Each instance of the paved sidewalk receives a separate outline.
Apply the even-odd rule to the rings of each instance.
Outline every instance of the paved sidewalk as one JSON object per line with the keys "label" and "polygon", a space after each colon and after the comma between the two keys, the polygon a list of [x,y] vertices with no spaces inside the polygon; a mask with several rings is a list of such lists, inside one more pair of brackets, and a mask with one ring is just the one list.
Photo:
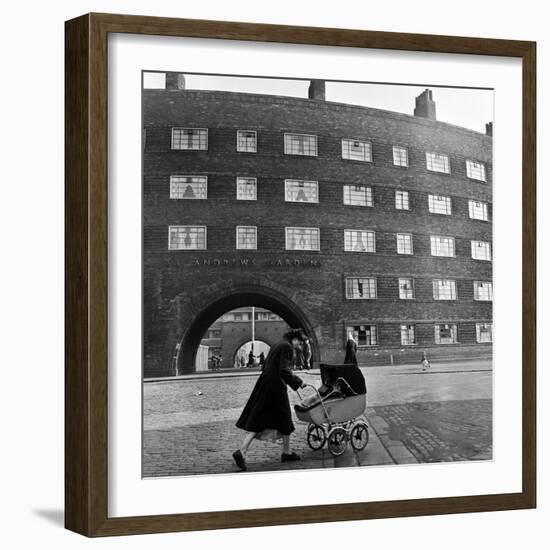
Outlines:
{"label": "paved sidewalk", "polygon": [[[257,368],[251,369],[243,368],[241,369],[233,369],[227,370],[198,372],[191,374],[177,376],[156,378],[148,378],[144,379],[144,383],[161,382],[171,382],[177,380],[190,380],[210,378],[214,379],[230,377],[257,376],[262,372]],[[492,360],[483,360],[463,361],[438,363],[432,364],[432,367],[425,372],[425,374],[463,372],[483,372],[492,370]],[[420,363],[392,366],[385,365],[383,366],[360,367],[365,376],[383,374],[387,375],[404,374],[423,374]],[[320,376],[320,369],[311,369],[304,371],[296,371],[299,375],[306,374]]]}

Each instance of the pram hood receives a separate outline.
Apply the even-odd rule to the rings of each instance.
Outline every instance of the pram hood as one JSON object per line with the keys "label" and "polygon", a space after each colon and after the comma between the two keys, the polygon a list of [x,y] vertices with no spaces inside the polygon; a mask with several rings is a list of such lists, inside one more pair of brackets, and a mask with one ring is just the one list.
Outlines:
{"label": "pram hood", "polygon": [[345,395],[366,394],[367,391],[365,379],[359,367],[353,364],[326,364],[320,363],[321,380],[326,388],[332,388],[338,385],[338,379],[340,378],[346,381],[352,391],[350,392],[345,384],[339,384],[339,388]]}

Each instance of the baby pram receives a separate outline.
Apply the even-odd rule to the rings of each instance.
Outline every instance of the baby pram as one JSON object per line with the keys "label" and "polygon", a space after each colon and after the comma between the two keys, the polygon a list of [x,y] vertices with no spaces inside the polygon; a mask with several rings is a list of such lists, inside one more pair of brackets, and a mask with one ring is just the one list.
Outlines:
{"label": "baby pram", "polygon": [[369,439],[368,427],[364,413],[366,406],[366,384],[362,373],[356,365],[350,364],[334,365],[320,364],[322,386],[318,388],[309,384],[305,386],[313,389],[315,393],[304,399],[294,407],[298,419],[308,423],[307,436],[308,445],[314,450],[320,450],[327,441],[328,449],[334,457],[345,453],[349,440],[353,449],[359,451],[365,448]]}

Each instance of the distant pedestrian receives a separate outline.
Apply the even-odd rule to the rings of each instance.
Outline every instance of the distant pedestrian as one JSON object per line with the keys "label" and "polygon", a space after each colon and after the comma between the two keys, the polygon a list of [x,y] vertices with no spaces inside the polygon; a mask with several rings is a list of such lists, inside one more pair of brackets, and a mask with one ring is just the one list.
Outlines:
{"label": "distant pedestrian", "polygon": [[308,370],[312,368],[311,361],[312,357],[312,353],[311,346],[309,338],[306,337],[303,346],[304,364],[304,368]]}
{"label": "distant pedestrian", "polygon": [[292,418],[287,388],[289,385],[294,391],[304,386],[303,381],[291,372],[293,350],[301,347],[304,337],[303,331],[299,329],[290,329],[284,336],[284,340],[272,347],[267,356],[264,367],[244,408],[235,426],[246,432],[240,448],[231,455],[241,470],[247,470],[246,459],[247,450],[254,439],[274,441],[282,438],[283,450],[281,457],[281,462],[288,462],[300,460],[300,456],[290,450],[290,435],[295,429]]}
{"label": "distant pedestrian", "polygon": [[255,357],[252,350],[251,350],[248,355],[248,361],[247,366],[249,367],[253,367],[255,363]]}
{"label": "distant pedestrian", "polygon": [[345,355],[344,362],[346,364],[352,364],[356,366],[358,365],[357,356],[356,357],[357,348],[357,344],[351,332],[348,332],[348,339],[346,345]]}
{"label": "distant pedestrian", "polygon": [[246,364],[246,361],[244,353],[243,352],[240,356],[240,362],[241,368],[245,368]]}
{"label": "distant pedestrian", "polygon": [[431,368],[431,365],[427,357],[427,355],[426,351],[423,351],[421,359],[422,370],[425,371],[430,368]]}
{"label": "distant pedestrian", "polygon": [[304,367],[304,357],[302,345],[304,344],[301,344],[301,345],[293,350],[294,368],[298,370],[302,370]]}
{"label": "distant pedestrian", "polygon": [[264,352],[261,352],[259,356],[259,364],[262,370],[264,370],[263,369],[265,362],[265,356]]}

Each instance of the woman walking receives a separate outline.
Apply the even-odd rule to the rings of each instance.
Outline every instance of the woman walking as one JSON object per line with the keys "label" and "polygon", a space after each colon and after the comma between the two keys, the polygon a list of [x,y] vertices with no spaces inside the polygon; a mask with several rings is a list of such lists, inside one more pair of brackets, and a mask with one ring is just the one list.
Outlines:
{"label": "woman walking", "polygon": [[271,348],[265,361],[265,365],[244,408],[236,426],[246,432],[240,448],[232,455],[238,467],[242,470],[247,470],[246,455],[249,447],[254,439],[275,441],[281,439],[283,447],[281,458],[281,462],[297,461],[301,458],[290,450],[290,435],[295,429],[292,419],[290,405],[287,390],[287,385],[296,390],[304,386],[301,379],[292,373],[293,351],[301,346],[305,337],[302,329],[291,329],[284,336],[284,340]]}

